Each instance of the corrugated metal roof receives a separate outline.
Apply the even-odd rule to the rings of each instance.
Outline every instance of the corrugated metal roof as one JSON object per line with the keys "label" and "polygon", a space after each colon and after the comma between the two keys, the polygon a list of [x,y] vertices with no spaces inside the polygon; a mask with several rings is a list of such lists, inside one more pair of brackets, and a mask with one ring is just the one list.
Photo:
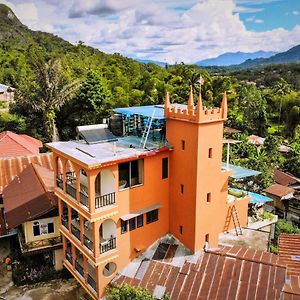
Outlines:
{"label": "corrugated metal roof", "polygon": [[0,134],[0,158],[5,158],[19,156],[31,155],[35,155],[39,154],[39,150],[42,146],[42,142],[26,135],[19,135],[14,133],[10,131],[5,131],[1,133]]}
{"label": "corrugated metal roof", "polygon": [[[164,106],[162,105],[151,105],[147,106],[141,106],[131,107],[117,108],[113,110],[117,113],[119,113],[128,116],[134,115],[138,115],[146,117],[152,117],[152,115],[154,119],[165,119],[164,112]],[[153,113],[154,111],[154,115]]]}
{"label": "corrugated metal roof", "polygon": [[204,253],[196,263],[185,261],[181,268],[170,264],[166,258],[159,261],[152,260],[146,266],[141,264],[146,269],[141,280],[135,276],[132,278],[121,275],[114,280],[114,284],[120,285],[126,283],[135,286],[146,288],[152,293],[156,290],[157,286],[161,288],[165,287],[165,291],[170,295],[170,299],[180,299],[184,300],[199,299],[218,299],[222,300],[231,299],[242,300],[249,299],[280,299],[282,289],[285,282],[285,266],[276,255],[252,249],[237,247],[224,247],[219,251],[211,251]]}
{"label": "corrugated metal roof", "polygon": [[274,195],[281,198],[288,195],[293,193],[295,189],[278,184],[274,184],[266,189],[264,191],[269,194]]}
{"label": "corrugated metal roof", "polygon": [[232,165],[234,164],[230,164],[226,165],[228,164],[224,162],[222,164],[222,168],[226,169],[230,169],[233,170],[233,174],[229,177],[231,177],[235,179],[241,179],[247,177],[253,176],[257,176],[257,175],[261,174],[261,172],[249,169],[240,166]]}
{"label": "corrugated metal roof", "polygon": [[285,186],[299,182],[300,182],[300,179],[293,176],[287,173],[281,171],[277,169],[275,169],[273,170],[274,174],[273,177],[276,183],[280,184],[281,185]]}
{"label": "corrugated metal roof", "polygon": [[32,163],[34,163],[50,170],[53,170],[53,157],[52,153],[47,153],[31,156],[19,157],[3,159],[0,159],[0,192],[17,176],[28,166]]}
{"label": "corrugated metal roof", "polygon": [[37,166],[30,164],[20,175],[15,177],[15,178],[3,191],[4,213],[6,222],[9,228],[13,228],[29,220],[31,220],[48,212],[57,206],[57,201],[55,196],[48,191],[48,185],[54,186],[54,183],[50,184],[50,177],[54,181],[53,171]]}

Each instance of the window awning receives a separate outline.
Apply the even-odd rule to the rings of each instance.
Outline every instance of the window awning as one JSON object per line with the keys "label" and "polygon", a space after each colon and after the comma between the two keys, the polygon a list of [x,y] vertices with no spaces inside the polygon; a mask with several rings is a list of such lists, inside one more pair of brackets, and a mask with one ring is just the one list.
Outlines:
{"label": "window awning", "polygon": [[130,219],[138,216],[151,211],[157,209],[161,207],[161,204],[157,204],[150,206],[141,210],[136,211],[126,215],[121,216],[120,219],[123,219],[121,220],[126,221]]}

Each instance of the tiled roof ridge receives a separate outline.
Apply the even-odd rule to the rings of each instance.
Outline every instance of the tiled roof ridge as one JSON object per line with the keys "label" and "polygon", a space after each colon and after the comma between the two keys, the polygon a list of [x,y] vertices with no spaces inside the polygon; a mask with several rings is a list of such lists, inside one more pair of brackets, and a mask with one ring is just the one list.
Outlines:
{"label": "tiled roof ridge", "polygon": [[267,253],[272,255],[273,257],[275,256],[276,258],[276,262],[268,262],[264,260],[256,259],[252,258],[248,258],[234,254],[226,252],[227,253],[222,252],[222,249],[208,249],[204,252],[222,256],[227,257],[238,259],[243,261],[247,261],[251,262],[258,263],[270,266],[275,266],[284,268],[288,267],[286,265],[281,259],[273,254],[270,253],[265,251],[258,251],[262,253]]}

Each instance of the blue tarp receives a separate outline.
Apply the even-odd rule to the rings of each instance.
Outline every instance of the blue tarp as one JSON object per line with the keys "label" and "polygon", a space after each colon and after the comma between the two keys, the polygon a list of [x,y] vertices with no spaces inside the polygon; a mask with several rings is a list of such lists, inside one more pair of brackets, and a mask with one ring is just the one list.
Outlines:
{"label": "blue tarp", "polygon": [[140,115],[146,117],[151,117],[153,113],[154,109],[155,110],[154,115],[154,119],[161,119],[159,120],[165,119],[164,112],[164,106],[162,105],[150,105],[148,106],[141,106],[131,107],[117,108],[113,110],[117,113],[119,113],[127,116],[136,115]]}
{"label": "blue tarp", "polygon": [[[236,179],[241,179],[247,177],[259,175],[262,172],[260,172],[253,170],[230,164],[228,164],[228,169],[229,169],[233,170],[233,174],[229,177]],[[222,168],[226,169],[227,167],[227,163],[222,162]]]}
{"label": "blue tarp", "polygon": [[234,188],[231,188],[229,189],[235,192],[243,192],[252,197],[250,203],[264,203],[268,202],[273,201],[273,199],[260,194],[243,190]]}

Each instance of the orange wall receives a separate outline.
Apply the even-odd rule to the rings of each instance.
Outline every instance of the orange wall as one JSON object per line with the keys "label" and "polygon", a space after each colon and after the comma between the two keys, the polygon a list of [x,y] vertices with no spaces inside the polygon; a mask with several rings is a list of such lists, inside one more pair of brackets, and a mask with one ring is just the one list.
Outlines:
{"label": "orange wall", "polygon": [[[218,235],[222,230],[220,229],[224,224],[226,217],[225,213],[227,193],[228,173],[221,171],[222,148],[223,132],[223,120],[206,123],[196,123],[184,121],[176,119],[167,119],[167,139],[174,146],[174,150],[170,154],[170,216],[170,229],[172,233],[191,249],[195,251],[202,249],[205,243],[205,236],[209,233],[209,243],[211,247],[216,247],[218,242]],[[211,202],[207,202],[207,193],[211,193]],[[212,158],[208,158],[209,148],[212,148]],[[183,195],[180,190],[181,183],[185,186]],[[182,150],[182,140],[185,140],[185,150]],[[183,225],[183,234],[180,234],[180,225]]]}

